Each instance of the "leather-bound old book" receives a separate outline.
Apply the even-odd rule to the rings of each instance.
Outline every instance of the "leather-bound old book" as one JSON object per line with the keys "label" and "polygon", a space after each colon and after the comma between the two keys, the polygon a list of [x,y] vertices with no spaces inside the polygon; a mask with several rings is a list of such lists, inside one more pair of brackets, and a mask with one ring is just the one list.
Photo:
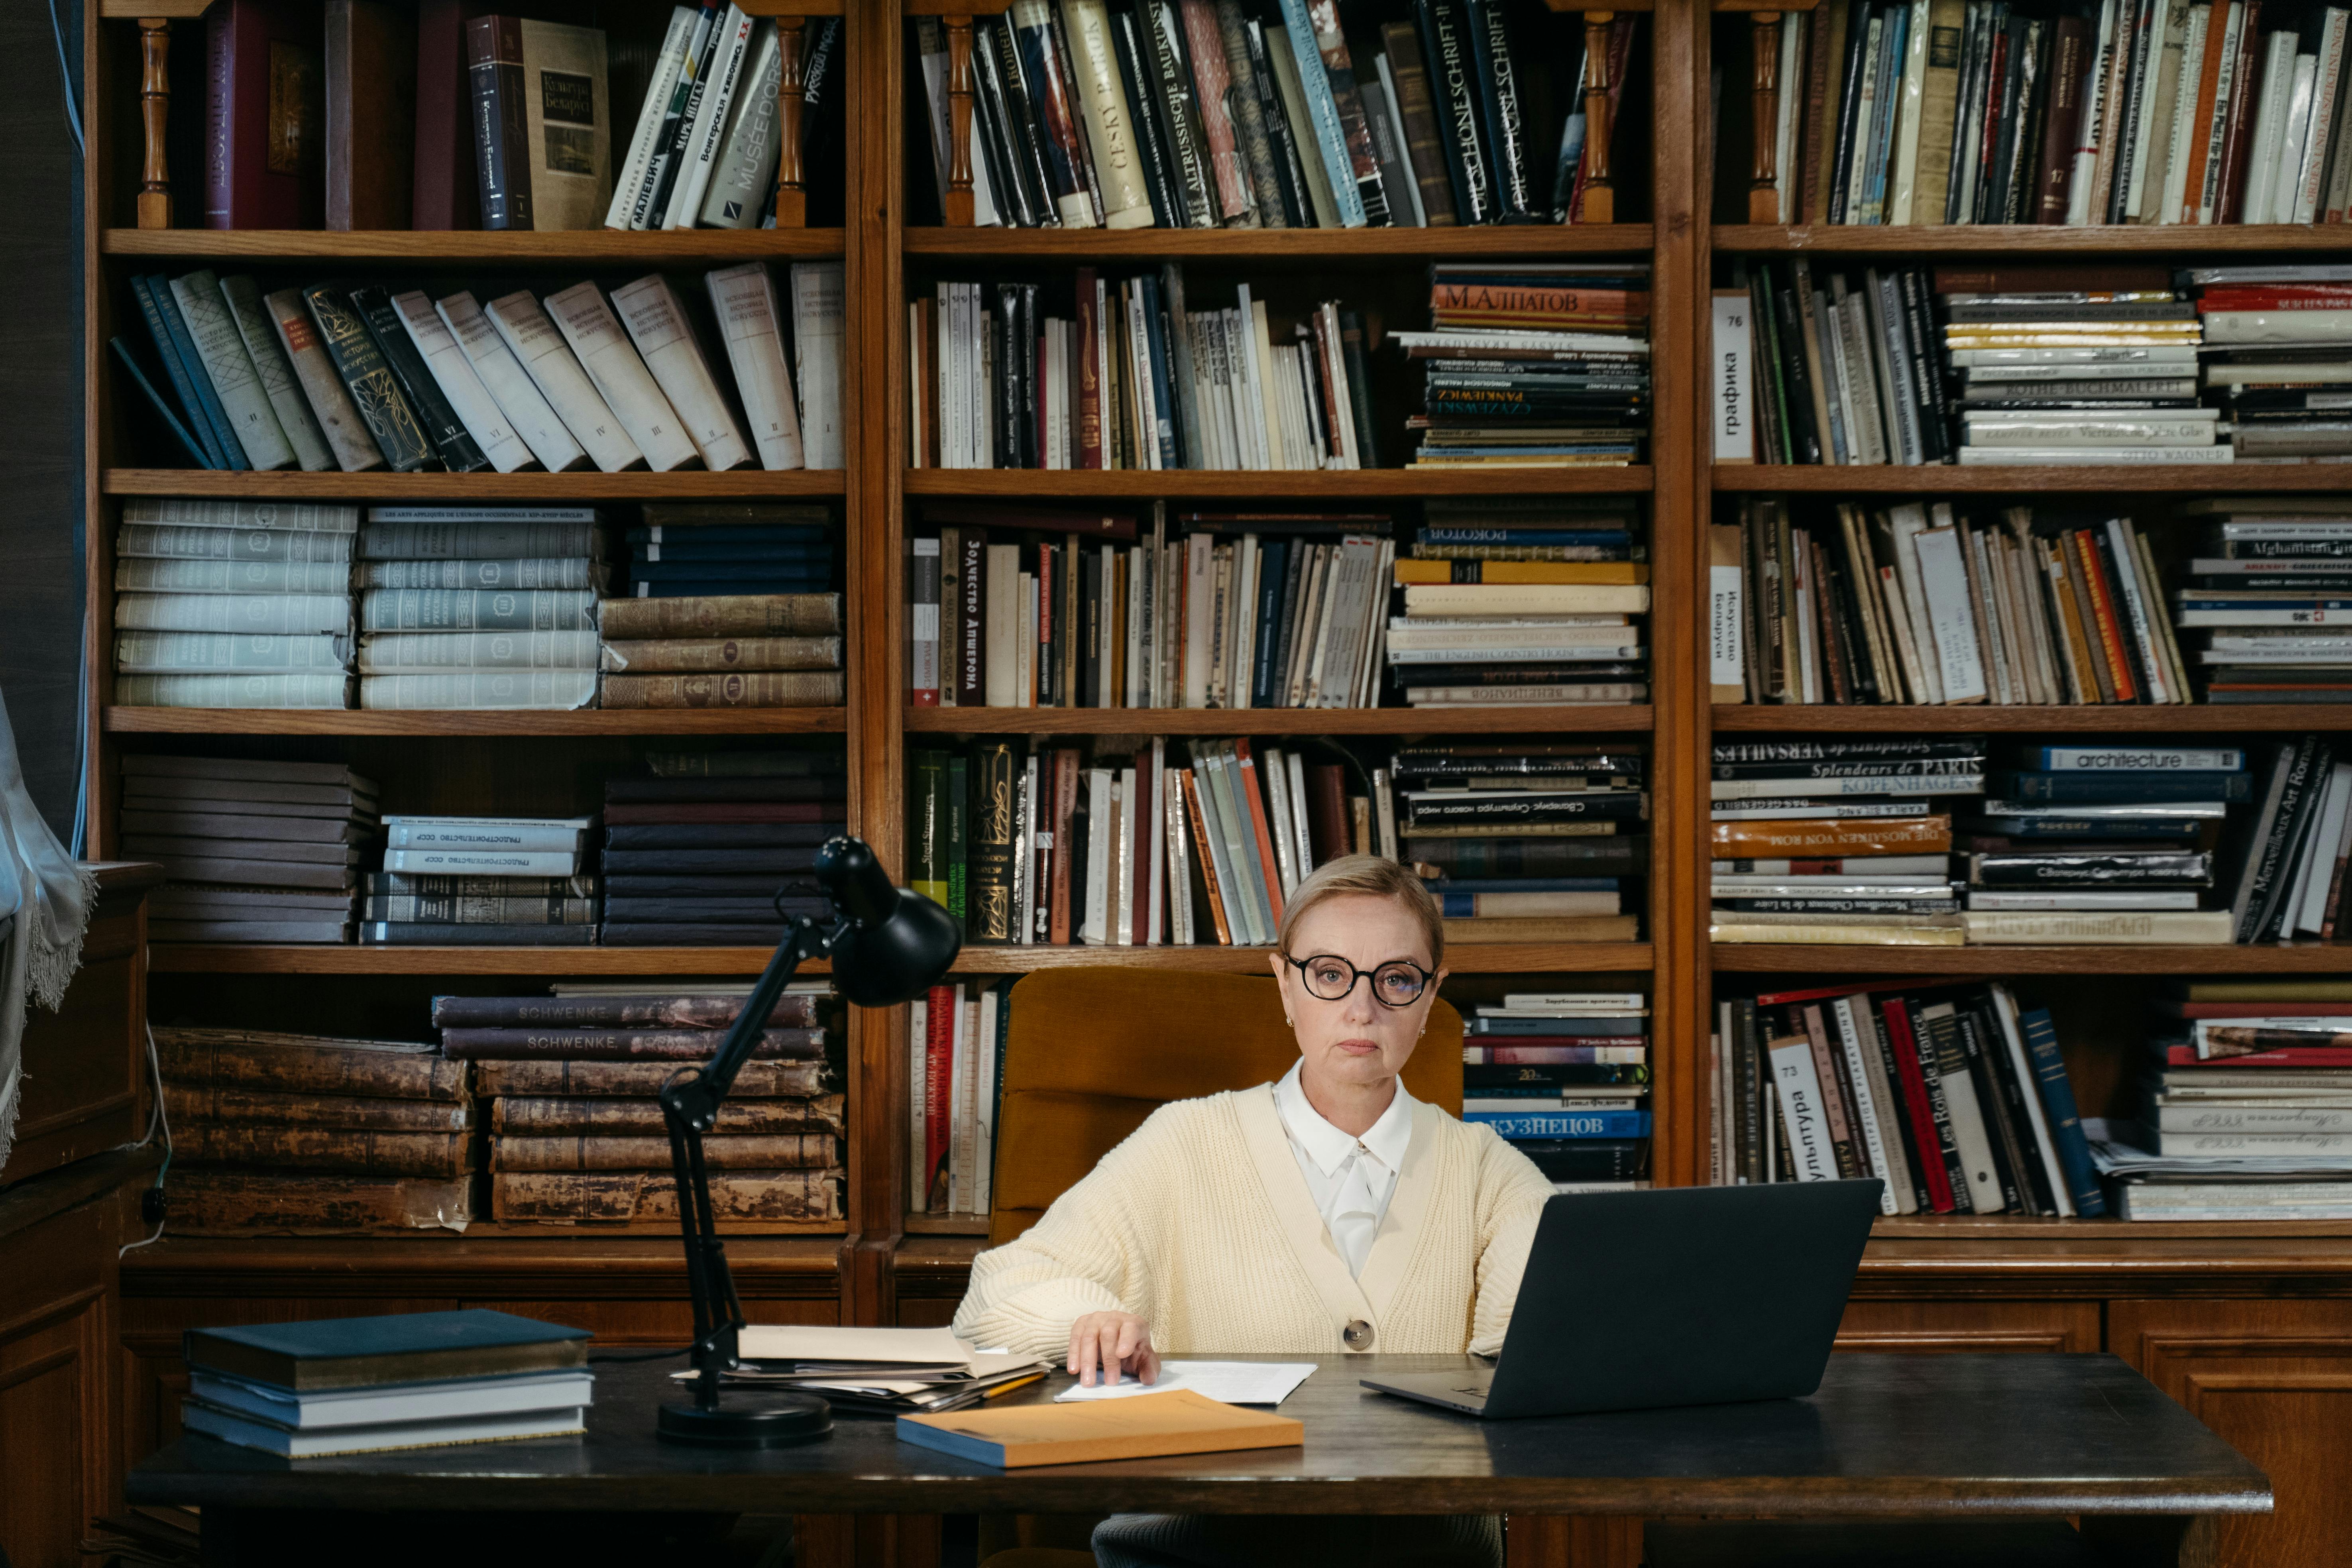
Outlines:
{"label": "leather-bound old book", "polygon": [[383,0],[326,0],[324,10],[325,126],[325,226],[337,230],[406,230],[412,226],[417,87],[418,40],[407,9]]}
{"label": "leather-bound old book", "polygon": [[611,165],[605,35],[599,29],[502,15],[477,17],[467,24],[467,57],[481,224],[485,229],[571,230],[600,227],[610,201]]}
{"label": "leather-bound old book", "polygon": [[173,1171],[171,1185],[171,1226],[175,1234],[192,1236],[401,1234],[425,1229],[461,1230],[475,1218],[471,1174],[445,1178],[347,1174],[186,1166]]}
{"label": "leather-bound old book", "polygon": [[289,1169],[385,1176],[455,1177],[470,1169],[470,1141],[465,1133],[383,1131],[310,1126],[238,1125],[198,1121],[174,1128],[174,1159],[186,1164]]}
{"label": "leather-bound old book", "polygon": [[603,706],[609,709],[675,709],[817,707],[840,706],[845,700],[845,676],[840,672],[751,672],[606,677],[604,683]]}
{"label": "leather-bound old book", "polygon": [[166,1081],[199,1089],[255,1089],[280,1093],[457,1102],[467,1098],[465,1065],[436,1054],[430,1046],[408,1042],[351,1040],[237,1029],[157,1025],[152,1030],[161,1074]]}
{"label": "leather-bound old book", "polygon": [[[702,1060],[715,1056],[726,1035],[717,1029],[617,1029],[453,1026],[443,1029],[443,1051],[452,1058],[608,1060]],[[752,1050],[753,1058],[814,1060],[823,1058],[826,1041],[823,1028],[777,1027],[765,1030]]]}
{"label": "leather-bound old book", "polygon": [[[499,1172],[490,1177],[491,1217],[498,1222],[637,1224],[674,1229],[677,1222],[677,1191],[670,1172]],[[709,1185],[713,1218],[719,1223],[790,1223],[838,1224],[843,1218],[841,1186],[845,1172],[836,1167],[824,1170],[723,1171],[711,1173]]]}
{"label": "leather-bound old book", "polygon": [[[653,1097],[551,1097],[501,1094],[495,1101],[489,1128],[499,1138],[531,1140],[564,1136],[599,1137],[620,1140],[665,1137],[667,1121],[658,1100]],[[845,1136],[844,1097],[840,1095],[761,1098],[743,1096],[740,1081],[719,1110],[712,1132],[715,1137],[798,1135]],[[814,1085],[815,1074],[803,1074],[801,1080]],[[633,1063],[625,1070],[641,1070]],[[524,1168],[508,1163],[499,1168]]]}
{"label": "leather-bound old book", "polygon": [[[493,1101],[493,1121],[509,1105],[520,1103],[572,1107],[587,1097],[632,1099],[658,1107],[653,1098],[677,1068],[671,1062],[603,1062],[561,1059],[557,1060],[485,1060],[474,1064],[475,1081],[481,1096]],[[724,1127],[729,1110],[755,1100],[808,1100],[824,1093],[832,1080],[823,1061],[752,1060],[743,1064],[720,1115]],[[529,1101],[506,1097],[547,1097]]]}
{"label": "leather-bound old book", "polygon": [[473,1124],[474,1108],[470,1100],[444,1101],[287,1092],[230,1087],[207,1087],[165,1078],[162,1095],[171,1123],[183,1129],[204,1123],[257,1128],[296,1128],[428,1134],[465,1133]]}
{"label": "leather-bound old book", "polygon": [[[494,1173],[667,1172],[671,1149],[665,1129],[642,1135],[597,1131],[570,1134],[494,1136],[489,1142],[490,1166]],[[839,1140],[831,1132],[739,1133],[717,1131],[704,1138],[701,1152],[709,1167],[720,1170],[819,1170],[835,1167],[840,1162]]]}
{"label": "leather-bound old book", "polygon": [[437,460],[433,440],[397,385],[391,367],[344,290],[333,285],[318,285],[301,290],[327,352],[388,467],[397,472],[415,472]]}
{"label": "leather-bound old book", "polygon": [[205,133],[205,226],[214,228],[319,228],[323,221],[324,77],[320,11],[310,0],[219,0],[207,16]]}
{"label": "leather-bound old book", "polygon": [[[704,1028],[714,1032],[714,1040],[733,1025],[743,1005],[741,997],[650,994],[634,996],[608,995],[511,997],[440,996],[434,998],[432,1021],[436,1027],[487,1027],[609,1029],[653,1028],[667,1029]],[[773,1027],[810,1027],[818,1023],[817,995],[808,993],[788,993],[779,997],[766,1022]]]}

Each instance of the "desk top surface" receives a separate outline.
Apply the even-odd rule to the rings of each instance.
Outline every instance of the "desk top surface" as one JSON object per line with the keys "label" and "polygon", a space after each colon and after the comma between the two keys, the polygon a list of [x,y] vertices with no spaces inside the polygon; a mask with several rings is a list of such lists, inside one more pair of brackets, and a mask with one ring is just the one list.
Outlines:
{"label": "desk top surface", "polygon": [[[896,1440],[890,1419],[839,1413],[830,1439],[770,1453],[702,1450],[658,1441],[653,1406],[672,1393],[670,1363],[601,1367],[586,1437],[449,1447],[292,1462],[190,1435],[142,1462],[128,1479],[131,1501],[268,1508],[926,1513],[990,1511],[1774,1513],[2189,1513],[2268,1511],[2272,1494],[2263,1473],[2119,1360],[2108,1355],[1834,1355],[1819,1391],[1806,1400],[1490,1422],[1370,1392],[1358,1380],[1369,1373],[1463,1369],[1469,1358],[1444,1356],[1261,1357],[1320,1363],[1281,1409],[1306,1425],[1303,1447],[1002,1471]],[[1042,1402],[1070,1381],[1059,1374],[1006,1402]]]}

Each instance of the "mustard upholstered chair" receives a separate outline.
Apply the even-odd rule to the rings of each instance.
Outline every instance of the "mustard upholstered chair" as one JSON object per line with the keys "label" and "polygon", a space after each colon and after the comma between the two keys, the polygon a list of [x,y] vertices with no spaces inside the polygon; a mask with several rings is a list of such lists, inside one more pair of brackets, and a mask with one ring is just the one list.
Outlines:
{"label": "mustard upholstered chair", "polygon": [[[1016,985],[1002,1072],[989,1242],[992,1247],[1015,1237],[1161,1103],[1276,1080],[1298,1057],[1273,977],[1087,966],[1033,973]],[[1432,1008],[1425,1035],[1402,1075],[1408,1091],[1458,1117],[1462,1102],[1462,1016],[1442,998]]]}

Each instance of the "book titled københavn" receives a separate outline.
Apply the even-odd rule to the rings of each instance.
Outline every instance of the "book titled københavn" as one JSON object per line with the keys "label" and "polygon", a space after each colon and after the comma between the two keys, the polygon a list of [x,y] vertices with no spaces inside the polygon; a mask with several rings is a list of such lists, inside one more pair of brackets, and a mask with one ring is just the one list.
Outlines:
{"label": "book titled k\u00f8benhavn", "polygon": [[1188,1389],[1120,1399],[1072,1405],[1036,1405],[1002,1410],[957,1412],[940,1415],[902,1415],[896,1422],[898,1439],[1000,1468],[1008,1468],[1302,1445],[1304,1426],[1295,1418],[1220,1404]]}

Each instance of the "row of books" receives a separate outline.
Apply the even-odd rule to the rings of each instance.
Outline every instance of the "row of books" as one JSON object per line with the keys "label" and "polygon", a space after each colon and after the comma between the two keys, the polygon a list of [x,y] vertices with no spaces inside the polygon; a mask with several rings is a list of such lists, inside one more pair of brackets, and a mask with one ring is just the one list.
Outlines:
{"label": "row of books", "polygon": [[2045,1008],[2022,1008],[2006,984],[1901,982],[1769,993],[1718,1000],[1710,1052],[1711,1178],[1716,1184],[1875,1178],[1882,1182],[1885,1214],[2002,1214],[2051,1217],[2094,1217],[2107,1212],[2051,1016]]}
{"label": "row of books", "polygon": [[992,983],[963,982],[936,985],[908,1005],[908,1213],[985,1216],[990,1213],[1004,1053],[1015,981],[1008,979]]}
{"label": "row of books", "polygon": [[[709,309],[656,272],[607,290],[592,279],[543,296],[526,287],[480,303],[469,290],[438,296],[386,284],[320,283],[264,294],[251,277],[133,275],[130,285],[154,353],[151,362],[118,336],[109,345],[179,454],[204,469],[491,472],[760,468],[841,468],[842,263],[793,262],[787,313],[766,264],[755,261],[706,274]],[[729,374],[717,376],[706,342],[715,337]]]}
{"label": "row of books", "polygon": [[1559,1192],[1626,1191],[1648,1184],[1651,1133],[1648,1001],[1641,993],[1506,993],[1498,1003],[1475,1005],[1465,1021],[1463,1121],[1489,1128],[1536,1164]]}
{"label": "row of books", "polygon": [[[1412,16],[1350,40],[1339,6],[1325,0],[1019,0],[1002,16],[976,20],[971,43],[971,192],[975,223],[1024,226],[1338,227],[1577,220],[1587,180],[1585,87],[1596,62],[1549,59],[1549,41],[1516,40],[1507,5],[1416,0]],[[915,41],[927,91],[937,194],[946,206],[953,153],[946,28],[929,17],[915,20]],[[1638,20],[1625,16],[1607,30],[1606,84],[1610,110],[1594,138],[1603,168]],[[1557,163],[1541,167],[1549,126],[1538,117],[1557,79]],[[1530,48],[1559,72],[1522,73],[1518,56]]]}
{"label": "row of books", "polygon": [[1155,736],[1128,751],[1065,747],[1024,754],[1014,742],[981,742],[970,754],[919,751],[910,761],[909,884],[958,916],[969,942],[1061,945],[1270,945],[1286,897],[1322,862],[1349,853],[1376,853],[1422,867],[1446,915],[1448,940],[1476,942],[1628,941],[1639,928],[1621,889],[1645,868],[1647,801],[1639,758],[1585,747],[1416,747],[1367,771],[1350,756],[1310,763],[1299,749],[1257,748],[1246,739],[1171,742]]}
{"label": "row of books", "polygon": [[[1738,567],[1738,592],[1715,595],[1714,675],[1718,700],[1798,703],[2074,705],[2192,702],[2195,691],[2170,620],[2148,540],[2127,516],[2028,506],[2003,507],[1997,518],[1972,517],[1951,501],[1900,502],[1879,510],[1842,502],[1802,514],[1788,498],[1742,499],[1738,524],[1715,524],[1710,553],[1718,569]],[[2178,615],[2184,626],[2208,613],[2184,590]]]}
{"label": "row of books", "polygon": [[1190,309],[1181,265],[1168,261],[1157,270],[1118,279],[1081,267],[1067,291],[1032,281],[941,281],[909,302],[910,464],[914,467],[1112,469],[1335,469],[1378,467],[1375,416],[1366,363],[1367,334],[1358,313],[1328,300],[1297,312],[1273,312],[1247,281],[1235,284],[1234,306]]}
{"label": "row of books", "polygon": [[1433,266],[1429,331],[1392,334],[1409,359],[1423,362],[1423,411],[1407,421],[1421,440],[1408,467],[1524,468],[1625,466],[1639,460],[1653,402],[1649,354],[1650,270],[1645,263],[1464,264]]}
{"label": "row of books", "polygon": [[2262,0],[2114,0],[2051,16],[2022,15],[1991,0],[1850,0],[1781,16],[1778,38],[1779,118],[1772,129],[1780,222],[1862,224],[2299,224],[2343,222],[2352,174],[2343,85],[2347,11],[2266,12]]}

